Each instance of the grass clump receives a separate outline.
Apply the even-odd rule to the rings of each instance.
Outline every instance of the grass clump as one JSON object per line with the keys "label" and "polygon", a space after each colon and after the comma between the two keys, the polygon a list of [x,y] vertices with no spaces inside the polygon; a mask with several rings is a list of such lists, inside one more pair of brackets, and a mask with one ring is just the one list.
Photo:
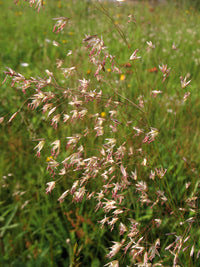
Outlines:
{"label": "grass clump", "polygon": [[[72,266],[197,266],[199,261],[198,221],[199,217],[199,176],[198,172],[199,152],[199,131],[198,114],[199,102],[197,84],[199,76],[197,69],[199,62],[198,56],[200,31],[192,29],[199,19],[199,14],[197,10],[173,2],[152,6],[147,2],[118,4],[107,2],[49,1],[38,14],[28,7],[28,3],[18,1],[17,6],[7,6],[5,2],[0,6],[9,10],[9,20],[4,13],[5,26],[9,28],[1,44],[5,49],[1,56],[5,71],[1,104],[2,149],[1,162],[2,166],[1,195],[1,260],[3,265]],[[38,8],[44,1],[34,1]]]}

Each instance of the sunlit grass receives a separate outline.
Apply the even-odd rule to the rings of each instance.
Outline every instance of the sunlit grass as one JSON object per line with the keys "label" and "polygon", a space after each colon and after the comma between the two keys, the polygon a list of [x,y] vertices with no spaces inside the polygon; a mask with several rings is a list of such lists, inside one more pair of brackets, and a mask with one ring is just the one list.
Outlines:
{"label": "sunlit grass", "polygon": [[[2,73],[8,66],[28,77],[46,76],[45,70],[54,71],[58,83],[58,88],[73,87],[77,86],[77,80],[84,77],[91,80],[91,86],[97,89],[101,88],[108,98],[113,96],[123,104],[118,107],[117,118],[119,125],[117,136],[119,144],[126,141],[131,147],[142,148],[148,155],[150,159],[149,165],[167,168],[167,179],[163,182],[153,183],[149,190],[152,194],[157,190],[162,190],[168,193],[171,202],[168,211],[173,211],[177,217],[177,224],[170,224],[170,213],[165,216],[158,209],[155,215],[149,207],[141,209],[136,201],[135,192],[127,191],[127,207],[134,210],[133,218],[144,224],[152,218],[164,217],[164,229],[181,235],[180,212],[176,210],[186,198],[185,186],[190,183],[191,198],[198,193],[200,136],[199,117],[199,70],[200,31],[196,25],[200,23],[199,11],[187,5],[182,7],[173,3],[151,7],[148,3],[114,6],[110,3],[65,1],[49,1],[45,5],[44,11],[37,12],[29,7],[28,3],[21,1],[16,5],[3,0],[0,4],[2,12],[1,25],[4,30],[0,32],[1,63],[0,67],[2,82],[6,76]],[[45,195],[46,183],[50,181],[46,168],[51,156],[51,146],[47,147],[39,160],[33,153],[35,147],[38,143],[38,137],[45,137],[50,143],[58,138],[62,141],[73,133],[70,126],[58,127],[57,131],[49,127],[49,123],[39,110],[37,115],[32,116],[25,104],[21,113],[11,125],[6,123],[14,112],[21,108],[27,97],[7,82],[2,86],[0,111],[5,120],[1,127],[1,168],[1,231],[1,253],[0,262],[3,266],[16,265],[29,262],[31,266],[70,266],[78,266],[79,262],[93,266],[101,266],[106,263],[105,251],[117,234],[117,230],[99,229],[96,222],[102,220],[102,214],[94,213],[96,203],[85,201],[79,204],[71,203],[70,196],[62,206],[56,201],[60,196],[80,174],[69,172],[67,179],[60,180],[52,194]],[[83,47],[82,42],[86,34],[102,36],[110,54],[115,55],[117,66],[122,70],[122,74],[112,74],[110,64],[105,69],[106,84],[99,85],[94,77],[95,67],[87,61],[88,52]],[[142,125],[147,128],[152,126],[160,131],[156,141],[149,144],[135,139],[133,132],[125,123],[130,120],[135,127]],[[65,79],[57,70],[56,59],[64,60],[65,68],[76,66],[77,72],[67,83]],[[88,112],[100,112],[100,116],[109,128],[110,122],[110,110],[105,106],[106,101],[102,104],[94,103]],[[54,17],[65,16],[70,18],[70,24],[59,34],[53,33]],[[89,151],[88,155],[98,154],[98,145],[104,140],[90,135],[85,140]],[[142,167],[141,156],[127,161],[127,170],[138,167],[138,176],[147,175]],[[181,265],[187,260],[187,266],[197,266],[199,260],[189,260],[189,252],[180,257]],[[163,83],[162,64],[167,64],[170,74]],[[185,89],[181,88],[180,76],[187,77],[191,82]],[[141,59],[135,61],[128,60],[136,48]],[[84,130],[85,125],[73,124],[73,131]],[[199,227],[197,223],[191,232],[193,240]],[[159,233],[162,244],[167,239],[165,233]],[[184,102],[184,93],[190,92],[188,99]],[[143,113],[130,102],[136,103],[143,111]],[[170,259],[165,259],[165,264],[171,265]],[[60,159],[65,155],[65,151],[61,150]],[[85,124],[90,126],[90,119],[86,119]],[[191,211],[187,218],[195,215]],[[95,186],[101,186],[101,180]],[[196,239],[197,249],[200,243]],[[119,88],[115,95],[115,87]],[[57,92],[52,86],[51,91]],[[135,17],[128,17],[131,13]],[[105,134],[109,136],[108,129]]]}

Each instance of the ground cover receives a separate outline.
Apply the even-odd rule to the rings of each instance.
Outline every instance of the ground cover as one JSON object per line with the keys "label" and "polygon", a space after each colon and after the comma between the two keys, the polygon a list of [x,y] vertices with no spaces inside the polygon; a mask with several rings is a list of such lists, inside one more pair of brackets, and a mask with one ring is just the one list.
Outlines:
{"label": "ground cover", "polygon": [[[59,122],[54,128],[49,127],[52,116],[41,113],[42,105],[33,113],[30,108],[35,109],[33,99],[27,99],[35,94],[33,85],[25,94],[17,86],[11,87],[8,79],[1,87],[1,117],[5,119],[1,124],[1,234],[1,264],[10,266],[103,266],[113,254],[122,266],[144,263],[146,256],[153,263],[159,262],[165,266],[171,266],[177,264],[181,266],[197,266],[199,249],[199,194],[199,114],[199,93],[198,86],[200,57],[199,59],[200,32],[196,26],[199,22],[199,11],[192,6],[170,3],[163,5],[152,6],[148,3],[118,5],[105,2],[49,1],[39,13],[30,8],[26,2],[21,1],[16,5],[3,1],[0,6],[3,16],[1,22],[3,30],[0,34],[1,60],[1,80],[4,81],[6,66],[23,74],[27,81],[31,77],[50,77],[49,73],[53,72],[57,83],[50,84],[50,89],[56,96],[51,104],[57,107],[57,114],[70,114],[69,102],[78,101],[77,88],[84,86],[79,80],[90,80],[90,89],[103,92],[103,97],[95,100],[89,105],[81,99],[84,108],[80,110],[79,104],[75,104],[75,111],[83,111],[87,108],[87,116],[64,123]],[[87,193],[80,203],[71,202],[70,193],[62,204],[57,201],[64,191],[71,187],[77,180],[81,180],[85,166],[76,172],[69,168],[64,176],[51,177],[45,167],[51,165],[53,171],[61,170],[62,161],[73,153],[73,149],[67,151],[62,147],[58,154],[58,145],[51,154],[51,144],[57,140],[65,143],[66,138],[78,132],[82,134],[88,126],[92,133],[81,138],[78,149],[83,144],[85,160],[95,157],[104,160],[107,152],[101,150],[111,146],[105,139],[112,138],[117,140],[115,149],[113,176],[118,177],[111,184],[112,170],[100,169],[99,162],[95,168],[99,170],[98,179],[94,176],[91,182],[86,183],[87,192],[96,192],[94,201],[88,201]],[[110,219],[106,222],[102,221],[107,204],[105,198],[112,196],[116,185],[122,180],[124,189],[119,190],[123,205],[126,209],[119,221],[125,225],[127,218],[132,219],[131,225],[140,224],[136,238],[144,238],[140,247],[146,247],[146,254],[137,247],[138,256],[134,249],[124,254],[126,242],[120,237],[118,227],[107,213]],[[88,42],[86,34],[95,38],[103,38],[108,53],[115,56],[115,71],[109,60],[101,68],[102,77],[94,76],[97,67],[88,61],[88,52],[83,41]],[[55,21],[51,18],[65,16],[70,18],[69,25],[56,35],[53,29]],[[66,69],[75,66],[76,70],[73,76],[64,75],[57,66],[56,59],[62,60]],[[105,206],[103,210],[95,211],[101,187],[106,195],[101,204]],[[45,139],[47,144],[41,152],[40,158],[36,157],[34,149],[41,140]],[[56,186],[49,196],[45,194],[46,183],[56,179]],[[115,256],[113,247],[110,252],[106,249],[111,246],[113,241],[124,249]],[[71,88],[69,101],[63,98],[63,91]],[[18,109],[20,114],[11,123],[7,122]],[[60,165],[52,167],[52,158]],[[140,57],[135,60],[130,60],[131,55]],[[91,118],[98,113],[97,120]],[[116,114],[111,112],[116,109]],[[111,162],[109,168],[113,167]]]}

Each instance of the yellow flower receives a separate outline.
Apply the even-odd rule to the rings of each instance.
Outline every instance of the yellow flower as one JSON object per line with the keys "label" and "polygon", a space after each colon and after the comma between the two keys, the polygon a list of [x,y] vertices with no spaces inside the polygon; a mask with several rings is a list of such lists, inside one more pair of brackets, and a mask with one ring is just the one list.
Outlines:
{"label": "yellow flower", "polygon": [[53,156],[50,156],[46,158],[46,162],[52,161],[50,160],[53,159]]}
{"label": "yellow flower", "polygon": [[22,14],[22,12],[20,10],[19,12],[15,12],[16,17],[17,16],[21,16]]}
{"label": "yellow flower", "polygon": [[62,40],[62,43],[66,44],[68,41],[69,40]]}
{"label": "yellow flower", "polygon": [[109,68],[108,67],[107,72],[111,72],[111,69]]}
{"label": "yellow flower", "polygon": [[74,35],[74,32],[69,32],[68,35],[72,35],[70,36]]}
{"label": "yellow flower", "polygon": [[124,81],[126,78],[127,77],[123,74],[121,74],[120,77],[120,81]]}
{"label": "yellow flower", "polygon": [[101,112],[101,117],[104,118],[106,117],[106,113],[105,112]]}
{"label": "yellow flower", "polygon": [[91,72],[91,70],[87,70],[87,74],[90,74]]}

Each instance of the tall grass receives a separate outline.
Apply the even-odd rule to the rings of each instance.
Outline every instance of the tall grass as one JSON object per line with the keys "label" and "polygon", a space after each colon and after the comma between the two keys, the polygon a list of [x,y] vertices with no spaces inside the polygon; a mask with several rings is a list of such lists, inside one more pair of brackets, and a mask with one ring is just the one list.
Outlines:
{"label": "tall grass", "polygon": [[[123,4],[81,1],[49,1],[39,13],[30,8],[26,2],[20,2],[16,5],[3,1],[0,6],[4,10],[2,19],[3,27],[1,40],[2,82],[6,76],[3,72],[7,66],[7,74],[15,84],[9,87],[9,77],[2,86],[1,109],[2,124],[1,137],[3,141],[1,145],[1,226],[0,230],[1,254],[0,258],[2,266],[102,266],[107,263],[111,266],[199,266],[199,167],[199,122],[198,118],[199,100],[198,84],[199,48],[200,33],[196,26],[199,20],[199,13],[193,6],[170,3],[152,6],[147,2]],[[51,19],[65,16],[70,20],[65,28],[56,35],[52,30],[57,20]],[[129,60],[132,54],[139,58],[134,60]],[[22,87],[30,83],[30,88]],[[11,119],[15,112],[16,118]]]}

